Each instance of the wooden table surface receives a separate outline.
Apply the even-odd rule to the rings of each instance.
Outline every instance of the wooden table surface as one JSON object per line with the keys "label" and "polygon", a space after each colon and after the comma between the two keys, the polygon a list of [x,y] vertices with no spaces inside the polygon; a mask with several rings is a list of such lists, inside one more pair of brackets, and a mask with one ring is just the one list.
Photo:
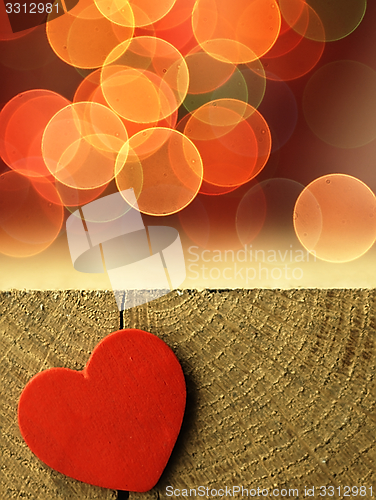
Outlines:
{"label": "wooden table surface", "polygon": [[34,374],[51,367],[83,368],[98,341],[119,328],[139,328],[158,335],[174,350],[184,370],[187,386],[187,408],[181,432],[167,467],[156,488],[145,494],[130,493],[130,500],[167,498],[166,486],[191,489],[200,486],[215,488],[238,485],[249,488],[299,488],[301,497],[305,486],[372,486],[376,496],[376,382],[375,290],[233,290],[177,291],[147,304],[124,311],[121,320],[112,292],[50,291],[14,291],[0,293],[1,401],[1,445],[0,499],[19,498],[49,500],[116,499],[117,492],[90,486],[68,478],[48,468],[29,451],[20,434],[17,424],[17,403],[23,387]]}

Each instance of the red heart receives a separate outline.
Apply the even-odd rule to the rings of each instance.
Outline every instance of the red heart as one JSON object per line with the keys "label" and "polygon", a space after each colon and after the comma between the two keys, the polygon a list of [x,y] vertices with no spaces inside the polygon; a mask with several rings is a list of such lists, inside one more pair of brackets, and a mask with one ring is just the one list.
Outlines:
{"label": "red heart", "polygon": [[68,476],[87,483],[111,489],[144,492],[149,490],[157,483],[169,458],[180,430],[185,408],[186,392],[184,377],[180,364],[171,349],[158,337],[140,330],[130,329],[118,331],[109,335],[96,346],[84,370],[79,372],[64,368],[53,368],[39,373],[28,382],[21,395],[18,408],[18,421],[22,436],[33,453],[50,467]]}

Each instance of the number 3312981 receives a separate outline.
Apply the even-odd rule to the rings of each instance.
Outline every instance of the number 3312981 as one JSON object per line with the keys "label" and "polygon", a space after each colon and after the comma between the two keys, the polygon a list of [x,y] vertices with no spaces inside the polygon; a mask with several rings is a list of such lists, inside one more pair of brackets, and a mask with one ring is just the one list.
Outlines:
{"label": "number 3312981", "polygon": [[13,3],[6,3],[6,13],[8,14],[15,13],[13,14],[22,13],[37,13],[41,14],[44,13],[48,14],[52,13],[53,9],[58,13],[59,11],[59,6],[57,2],[54,6],[52,3],[43,4],[45,3],[37,3],[39,4],[33,3],[29,4],[25,3],[23,4],[17,3],[11,4]]}

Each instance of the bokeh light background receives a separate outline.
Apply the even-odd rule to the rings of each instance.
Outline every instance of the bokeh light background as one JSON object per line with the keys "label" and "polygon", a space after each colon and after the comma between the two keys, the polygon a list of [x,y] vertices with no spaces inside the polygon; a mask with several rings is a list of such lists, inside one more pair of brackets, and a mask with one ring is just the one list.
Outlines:
{"label": "bokeh light background", "polygon": [[182,238],[187,268],[186,288],[321,287],[375,287],[376,225],[376,3],[363,0],[259,0],[80,0],[72,10],[58,17],[52,13],[45,24],[13,34],[2,2],[0,6],[0,248],[1,288],[79,288],[96,289],[111,288],[106,274],[83,274],[72,269],[65,230],[66,218],[85,204],[119,190],[134,189],[145,225],[174,226]]}

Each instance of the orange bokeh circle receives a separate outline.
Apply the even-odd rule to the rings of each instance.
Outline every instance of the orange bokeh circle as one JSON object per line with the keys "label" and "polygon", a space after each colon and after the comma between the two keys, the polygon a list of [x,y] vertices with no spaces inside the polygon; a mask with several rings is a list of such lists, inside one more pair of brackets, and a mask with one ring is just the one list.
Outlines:
{"label": "orange bokeh circle", "polygon": [[154,0],[95,0],[95,3],[102,14],[115,23],[123,26],[136,27],[146,26],[159,21],[171,11],[177,0],[152,1]]}
{"label": "orange bokeh circle", "polygon": [[0,113],[0,156],[9,167],[23,175],[35,177],[50,175],[43,160],[41,149],[42,136],[45,128],[51,118],[60,110],[69,104],[68,100],[62,96],[52,91],[40,89],[33,89],[15,96],[4,106]]}
{"label": "orange bokeh circle", "polygon": [[150,123],[157,122],[173,114],[182,103],[187,93],[189,82],[189,74],[186,62],[178,50],[169,43],[163,40],[148,36],[143,36],[132,39],[131,43],[126,42],[118,45],[108,56],[103,67],[101,75],[101,86],[103,94],[110,107],[121,117],[137,123]]}
{"label": "orange bokeh circle", "polygon": [[[110,107],[103,94],[100,82],[101,69],[97,69],[85,78],[78,87],[74,96],[73,102],[89,101],[98,103]],[[177,122],[178,110],[176,109],[172,114],[156,122],[146,123],[140,123],[131,121],[119,116],[125,127],[129,137],[144,129],[151,128],[157,126],[174,128]]]}
{"label": "orange bokeh circle", "polygon": [[53,116],[44,132],[42,142],[42,152],[44,160],[51,174],[61,183],[76,189],[95,189],[107,184],[114,176],[115,161],[118,153],[127,142],[128,136],[124,125],[118,116],[109,108],[100,104],[92,102],[78,102],[67,106]]}
{"label": "orange bokeh circle", "polygon": [[68,64],[80,68],[88,69],[101,67],[105,61],[108,55],[121,41],[130,43],[134,30],[134,26],[118,26],[105,17],[98,9],[93,0],[80,0],[76,6],[68,12],[58,18],[54,18],[52,13],[49,17],[46,27],[47,36],[51,47],[58,57]]}
{"label": "orange bokeh circle", "polygon": [[192,15],[192,22],[194,34],[200,46],[213,57],[223,61],[237,64],[250,62],[262,56],[273,46],[277,39],[280,30],[281,20],[278,4],[275,0],[234,0],[230,2],[226,0],[197,0]]}
{"label": "orange bokeh circle", "polygon": [[[251,180],[260,172],[265,165],[269,157],[271,149],[271,135],[267,122],[257,110],[245,102],[233,99],[219,99],[210,102],[194,111],[186,122],[184,129],[184,133],[197,147],[203,160],[204,169],[203,180],[206,184],[213,184],[221,192],[226,192]],[[207,185],[203,187],[207,191]]]}
{"label": "orange bokeh circle", "polygon": [[0,252],[11,257],[28,257],[40,253],[50,246],[57,237],[62,227],[64,215],[64,208],[60,205],[49,202],[39,195],[28,178],[14,171],[10,171],[0,175]]}

